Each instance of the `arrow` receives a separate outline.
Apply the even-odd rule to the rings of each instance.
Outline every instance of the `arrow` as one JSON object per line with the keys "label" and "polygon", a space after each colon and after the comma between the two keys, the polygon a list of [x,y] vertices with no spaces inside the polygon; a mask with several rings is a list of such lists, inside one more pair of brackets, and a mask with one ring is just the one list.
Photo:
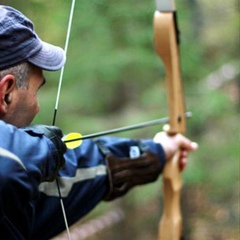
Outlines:
{"label": "arrow", "polygon": [[[164,118],[157,119],[145,122],[140,123],[118,128],[116,128],[109,130],[99,132],[85,135],[83,135],[79,133],[70,133],[63,138],[63,140],[66,144],[68,148],[72,149],[77,147],[82,144],[82,140],[94,138],[107,135],[133,130],[139,129],[143,128],[160,124],[165,124],[169,122],[169,118],[168,117],[164,117]],[[186,112],[185,115],[186,118],[188,118],[192,117],[192,113],[190,112]]]}

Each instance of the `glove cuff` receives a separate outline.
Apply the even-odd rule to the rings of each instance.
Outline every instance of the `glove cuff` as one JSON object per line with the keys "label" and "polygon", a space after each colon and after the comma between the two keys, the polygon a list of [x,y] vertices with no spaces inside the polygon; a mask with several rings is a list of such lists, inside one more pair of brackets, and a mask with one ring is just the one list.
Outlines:
{"label": "glove cuff", "polygon": [[99,147],[101,151],[105,156],[106,164],[108,173],[109,189],[104,199],[106,201],[110,201],[115,199],[124,195],[132,188],[137,185],[141,185],[155,181],[158,177],[161,172],[162,172],[163,166],[159,159],[158,155],[153,153],[148,150],[148,146],[140,141],[137,145],[140,151],[140,156],[132,158],[128,157],[118,157],[113,155],[108,148],[104,145],[100,144]]}

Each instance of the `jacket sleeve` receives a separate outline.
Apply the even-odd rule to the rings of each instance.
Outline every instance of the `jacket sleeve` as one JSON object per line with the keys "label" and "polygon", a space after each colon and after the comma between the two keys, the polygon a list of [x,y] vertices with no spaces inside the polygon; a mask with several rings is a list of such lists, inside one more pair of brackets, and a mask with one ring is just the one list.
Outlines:
{"label": "jacket sleeve", "polygon": [[33,129],[29,128],[28,130],[22,129],[17,128],[9,124],[7,124],[0,120],[0,147],[6,149],[17,156],[21,161],[27,170],[32,184],[37,188],[40,183],[50,178],[51,174],[53,174],[55,169],[57,165],[55,162],[56,156],[56,152],[54,144],[46,137],[45,137],[43,133],[38,130]]}
{"label": "jacket sleeve", "polygon": [[[66,163],[59,173],[58,179],[68,220],[69,225],[71,225],[88,213],[103,199],[109,187],[108,182],[107,171],[105,163],[105,159],[98,147],[95,141],[89,140],[85,140],[80,147],[73,150],[68,149],[65,155]],[[41,193],[40,199],[36,205],[36,217],[34,233],[34,239],[47,239],[56,235],[65,229],[64,222],[59,202],[57,187],[55,182],[48,183],[46,182],[40,185],[39,189]],[[99,138],[98,140],[109,148],[114,155],[120,157],[124,157],[129,155],[130,146],[138,145],[139,141],[135,141],[130,139],[109,137]],[[160,144],[156,144],[151,140],[141,140],[142,143],[148,146],[149,150],[159,155],[159,159],[164,165],[165,159],[163,150]],[[45,231],[41,231],[42,227]]]}
{"label": "jacket sleeve", "polygon": [[[11,196],[12,206],[23,206],[19,212],[24,212],[22,219],[27,218],[28,222],[24,227],[26,234],[30,234],[32,227],[31,239],[49,239],[65,229],[64,222],[59,201],[59,197],[56,182],[46,182],[45,179],[48,179],[53,169],[55,156],[53,150],[54,146],[51,141],[42,134],[35,131],[27,131],[23,129],[19,129],[0,121],[0,147],[7,150],[16,156],[19,164],[15,165],[16,162],[12,162],[8,161],[9,167],[0,165],[1,173],[1,179],[9,180],[8,176],[13,176],[12,187],[4,191],[3,195],[1,191],[0,210],[1,216],[6,216],[6,209],[12,217],[16,215],[13,209],[5,207],[4,203],[7,196]],[[107,171],[104,157],[95,141],[89,140],[85,140],[81,146],[73,150],[67,150],[65,157],[66,162],[63,168],[59,172],[59,183],[69,224],[71,225],[92,210],[104,197],[108,189],[108,184]],[[133,140],[108,137],[98,139],[107,146],[113,154],[119,157],[128,156],[130,146],[135,146],[138,142]],[[159,155],[159,161],[165,162],[163,151],[161,145],[155,143],[151,140],[142,140],[142,143],[148,145],[149,150]],[[1,184],[2,190],[5,185]],[[17,223],[16,226],[22,226]],[[4,164],[2,160],[0,164]]]}

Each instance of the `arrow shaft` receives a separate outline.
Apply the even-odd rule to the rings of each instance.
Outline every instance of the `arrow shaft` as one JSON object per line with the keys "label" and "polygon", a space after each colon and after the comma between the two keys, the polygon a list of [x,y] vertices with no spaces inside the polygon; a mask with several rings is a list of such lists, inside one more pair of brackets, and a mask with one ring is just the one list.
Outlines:
{"label": "arrow shaft", "polygon": [[[167,117],[163,118],[162,118],[149,121],[137,124],[127,126],[113,129],[99,132],[82,136],[81,138],[77,138],[63,141],[66,143],[87,139],[108,135],[132,130],[139,129],[143,128],[160,124],[165,124],[169,122],[169,118]],[[185,115],[186,118],[190,118],[192,115],[192,113],[190,112],[186,112]]]}

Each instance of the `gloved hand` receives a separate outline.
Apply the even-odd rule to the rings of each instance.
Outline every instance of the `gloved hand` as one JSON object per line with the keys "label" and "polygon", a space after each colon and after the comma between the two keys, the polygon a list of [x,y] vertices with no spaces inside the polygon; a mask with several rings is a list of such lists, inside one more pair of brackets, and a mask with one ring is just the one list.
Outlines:
{"label": "gloved hand", "polygon": [[109,181],[110,188],[109,191],[104,199],[105,201],[109,201],[121,196],[127,193],[132,187],[152,182],[156,180],[162,171],[163,167],[159,159],[158,155],[157,155],[148,151],[138,157],[133,159],[128,157],[124,158],[119,158],[112,155],[107,155],[106,158],[107,167],[108,171]]}
{"label": "gloved hand", "polygon": [[64,165],[65,161],[64,157],[63,156],[67,149],[65,144],[61,139],[63,135],[61,130],[57,127],[56,126],[38,125],[32,125],[29,127],[25,128],[27,131],[32,130],[38,130],[38,131],[43,133],[43,135],[47,137],[52,141],[55,146],[55,149],[54,154],[57,156],[54,163],[55,163],[54,169],[52,173],[48,177],[45,181],[52,181],[55,179],[60,168]]}

